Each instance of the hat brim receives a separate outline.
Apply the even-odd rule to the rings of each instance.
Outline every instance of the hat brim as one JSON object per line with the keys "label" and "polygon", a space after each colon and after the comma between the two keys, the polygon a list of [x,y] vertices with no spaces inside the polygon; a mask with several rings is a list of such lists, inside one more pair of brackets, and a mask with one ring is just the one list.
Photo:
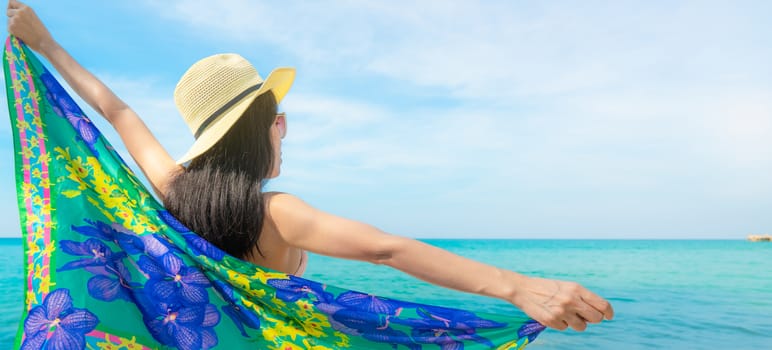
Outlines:
{"label": "hat brim", "polygon": [[207,151],[222,138],[241,116],[253,101],[258,96],[268,91],[272,91],[276,99],[277,105],[281,102],[291,87],[295,77],[295,68],[283,67],[274,70],[268,75],[259,89],[251,93],[227,110],[206,129],[196,140],[187,152],[175,162],[179,165],[182,165]]}

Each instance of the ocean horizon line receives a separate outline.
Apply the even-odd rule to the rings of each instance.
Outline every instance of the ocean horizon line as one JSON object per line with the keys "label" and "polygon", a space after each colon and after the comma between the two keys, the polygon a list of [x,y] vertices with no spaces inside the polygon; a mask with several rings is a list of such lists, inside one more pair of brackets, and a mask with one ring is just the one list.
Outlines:
{"label": "ocean horizon line", "polygon": [[[565,241],[590,241],[594,240],[601,241],[726,241],[747,240],[747,235],[740,237],[409,237],[411,238],[424,241],[441,240],[456,240],[479,241],[500,241],[507,240],[511,241],[522,240]],[[10,241],[17,240],[21,240],[23,236],[0,236],[0,240]]]}

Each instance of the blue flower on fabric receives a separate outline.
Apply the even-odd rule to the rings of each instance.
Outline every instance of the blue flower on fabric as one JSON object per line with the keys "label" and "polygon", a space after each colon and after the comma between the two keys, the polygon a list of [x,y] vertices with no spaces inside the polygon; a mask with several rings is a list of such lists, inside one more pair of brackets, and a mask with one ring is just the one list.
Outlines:
{"label": "blue flower on fabric", "polygon": [[53,94],[49,91],[45,93],[45,96],[49,103],[48,104],[52,109],[56,115],[63,118],[65,117],[63,112],[56,102]]}
{"label": "blue flower on fabric", "polygon": [[398,345],[403,345],[412,350],[420,350],[422,347],[418,344],[407,334],[403,332],[389,328],[384,328],[382,329],[376,329],[367,331],[361,334],[364,338],[376,342],[391,344],[396,349]]}
{"label": "blue flower on fabric", "polygon": [[211,304],[187,306],[163,303],[158,303],[153,309],[151,315],[145,315],[143,321],[153,337],[164,345],[173,346],[183,350],[210,349],[218,344],[218,338],[213,328],[220,322],[220,316],[215,306]]}
{"label": "blue flower on fabric", "polygon": [[147,274],[149,279],[145,285],[145,289],[149,292],[149,296],[154,299],[168,304],[183,303],[187,305],[200,304],[206,304],[209,300],[206,288],[212,285],[206,277],[198,268],[186,266],[179,257],[171,253],[168,253],[154,259],[144,255],[139,258],[138,265],[143,272]]}
{"label": "blue flower on fabric", "polygon": [[85,116],[81,115],[82,116],[69,115],[68,116],[65,111],[66,118],[75,129],[78,133],[79,137],[83,140],[96,157],[100,156],[94,146],[100,136],[100,132],[89,119]]}
{"label": "blue flower on fabric", "polygon": [[176,231],[180,233],[187,233],[191,231],[174,217],[171,213],[165,210],[158,210],[157,212],[160,218],[170,227]]}
{"label": "blue flower on fabric", "polygon": [[353,335],[360,335],[368,339],[378,342],[407,345],[412,348],[415,343],[407,334],[389,327],[391,317],[399,315],[404,307],[414,305],[409,303],[397,301],[353,291],[348,291],[339,295],[335,300],[335,305],[341,307],[332,313],[330,319],[331,325],[336,329],[342,332]]}
{"label": "blue flower on fabric", "polygon": [[124,252],[114,253],[111,249],[98,239],[91,238],[83,242],[77,242],[69,240],[63,240],[59,242],[59,246],[64,253],[77,256],[82,256],[85,258],[68,262],[56,271],[65,271],[80,268],[85,268],[90,271],[97,273],[104,271],[105,266],[112,265],[117,261],[122,259],[128,255]]}
{"label": "blue flower on fabric", "polygon": [[160,257],[170,252],[170,247],[165,243],[163,238],[159,238],[154,234],[147,234],[140,236],[140,238],[144,247],[144,252],[148,254],[153,257]]}
{"label": "blue flower on fabric", "polygon": [[167,254],[183,255],[184,254],[173,242],[161,235],[157,234],[147,234],[139,236],[144,246],[144,252],[155,258],[159,258]]}
{"label": "blue flower on fabric", "polygon": [[109,225],[99,221],[93,221],[86,219],[85,221],[92,226],[72,226],[73,230],[83,235],[115,243],[130,255],[141,253],[144,251],[144,245],[141,239],[135,234],[127,230],[122,226],[118,224]]}
{"label": "blue flower on fabric", "polygon": [[316,302],[322,302],[327,303],[333,301],[333,295],[325,291],[325,285],[315,282],[297,277],[293,275],[288,275],[289,279],[269,279],[266,283],[277,289],[276,290],[276,297],[284,301],[288,301],[293,302],[303,298],[308,298],[310,294],[316,296],[317,300]]}
{"label": "blue flower on fabric", "polygon": [[40,74],[39,77],[44,85],[49,92],[54,93],[60,94],[65,92],[63,88],[53,76],[47,70]]}
{"label": "blue flower on fabric", "polygon": [[377,314],[355,310],[345,309],[340,309],[331,315],[331,324],[333,320],[338,325],[344,326],[341,331],[348,334],[360,335],[364,333],[375,332],[378,330],[385,330],[389,329],[389,322],[387,318]]}
{"label": "blue flower on fabric", "polygon": [[348,291],[341,294],[336,298],[336,302],[340,305],[347,307],[347,308],[366,312],[392,316],[398,316],[402,309],[414,305],[411,303],[403,302],[375,296],[354,291]]}
{"label": "blue flower on fabric", "polygon": [[453,339],[443,335],[446,331],[432,332],[429,334],[413,329],[412,336],[399,330],[390,327],[392,316],[385,315],[351,308],[353,309],[340,309],[330,316],[330,324],[337,330],[347,334],[361,336],[375,342],[390,344],[396,349],[398,345],[404,345],[411,349],[421,349],[420,343],[428,343],[441,345],[442,349],[454,349],[453,346],[458,342]]}
{"label": "blue flower on fabric", "polygon": [[[445,330],[436,330],[425,329],[421,330],[413,330],[412,334],[414,338],[417,341],[421,343],[435,344],[440,345],[441,350],[450,350],[463,349],[464,345],[450,336],[449,332]],[[494,347],[491,343],[490,347]]]}
{"label": "blue flower on fabric", "polygon": [[390,344],[397,350],[397,345],[404,345],[411,349],[421,349],[421,346],[414,341],[408,334],[396,329],[390,328],[389,316],[373,312],[368,312],[362,309],[348,308],[340,308],[330,315],[329,321],[332,327],[337,330],[346,334],[360,336],[375,342]]}
{"label": "blue flower on fabric", "polygon": [[521,326],[518,330],[518,337],[520,338],[524,337],[528,337],[528,342],[530,343],[534,341],[539,334],[541,332],[547,328],[545,326],[532,319]]}
{"label": "blue flower on fabric", "polygon": [[224,257],[226,253],[219,248],[209,242],[203,238],[195,234],[184,234],[183,236],[191,249],[197,255],[203,255],[208,257],[216,261],[221,261]]}
{"label": "blue flower on fabric", "polygon": [[425,343],[446,344],[451,347],[456,340],[471,340],[485,345],[491,347],[495,346],[488,339],[478,335],[476,330],[481,328],[486,329],[506,327],[506,324],[484,319],[477,316],[473,313],[468,311],[427,305],[420,305],[415,311],[422,319],[393,319],[393,323],[404,325],[413,328],[412,334],[418,342]]}
{"label": "blue flower on fabric", "polygon": [[58,97],[63,95],[67,95],[66,91],[63,88],[53,76],[47,71],[39,76],[41,80],[47,91],[46,93],[46,97],[49,103],[53,107],[55,107],[55,111],[58,116],[64,117],[63,111],[59,108],[58,104]]}
{"label": "blue flower on fabric", "polygon": [[85,349],[85,335],[95,329],[99,321],[96,315],[86,309],[76,308],[72,306],[72,299],[67,289],[57,289],[47,295],[44,299],[42,304],[32,308],[24,322],[24,330],[25,338],[20,348],[26,350],[47,348],[64,350],[71,349],[76,350]]}
{"label": "blue flower on fabric", "polygon": [[225,252],[191,231],[174,217],[171,213],[165,210],[158,210],[157,212],[160,218],[170,227],[176,231],[183,234],[183,236],[191,249],[197,255],[203,255],[220,262],[225,255]]}
{"label": "blue flower on fabric", "polygon": [[237,304],[233,288],[229,285],[221,281],[214,281],[213,284],[215,289],[219,291],[228,304],[221,307],[222,311],[231,319],[244,337],[249,337],[245,330],[245,326],[254,329],[260,329],[260,319],[256,313],[243,309],[243,307]]}
{"label": "blue flower on fabric", "polygon": [[83,140],[94,155],[98,157],[98,153],[94,146],[100,136],[100,132],[84,114],[78,106],[50,73],[46,71],[40,77],[47,90],[46,97],[57,115],[65,117],[75,129],[78,133],[79,137]]}
{"label": "blue flower on fabric", "polygon": [[97,299],[109,302],[118,299],[123,299],[130,302],[134,302],[132,297],[133,289],[141,287],[140,283],[131,283],[131,274],[121,261],[116,261],[114,264],[106,265],[103,271],[91,271],[98,274],[87,281],[87,288],[90,295]]}
{"label": "blue flower on fabric", "polygon": [[67,254],[86,257],[81,259],[69,262],[58,269],[59,272],[82,268],[96,275],[88,280],[87,287],[90,295],[98,300],[111,301],[118,299],[131,300],[132,289],[141,286],[136,283],[131,283],[131,274],[122,261],[126,256],[126,252],[114,253],[101,241],[93,237],[84,242],[79,242],[64,240],[60,241],[60,248]]}
{"label": "blue flower on fabric", "polygon": [[254,329],[260,329],[260,320],[255,313],[250,311],[246,311],[240,306],[233,304],[229,305],[225,305],[221,307],[223,312],[231,319],[239,330],[242,336],[249,338],[249,336],[246,332],[245,326]]}
{"label": "blue flower on fabric", "polygon": [[480,318],[473,313],[468,311],[427,305],[423,305],[415,310],[423,319],[427,325],[435,326],[437,328],[447,328],[471,330],[482,328],[503,328],[507,324]]}
{"label": "blue flower on fabric", "polygon": [[478,342],[487,346],[493,348],[494,344],[487,339],[476,334],[476,331],[457,329],[451,329],[441,328],[437,329],[427,328],[414,328],[412,332],[413,339],[418,343],[435,344],[441,345],[441,349],[463,349],[463,343],[460,341],[467,341],[469,340]]}

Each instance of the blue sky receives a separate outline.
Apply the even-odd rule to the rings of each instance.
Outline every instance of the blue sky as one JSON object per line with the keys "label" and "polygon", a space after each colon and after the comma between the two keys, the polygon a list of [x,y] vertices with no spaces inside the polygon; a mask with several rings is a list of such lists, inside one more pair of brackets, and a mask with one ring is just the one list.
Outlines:
{"label": "blue sky", "polygon": [[[391,233],[415,237],[562,238],[743,238],[746,234],[772,231],[772,62],[770,2],[654,1],[482,1],[349,1],[136,1],[31,2],[59,42],[139,112],[174,157],[181,156],[192,141],[173,104],[172,95],[177,79],[195,60],[218,52],[237,52],[248,58],[264,76],[275,66],[295,66],[299,77],[281,108],[288,113],[289,133],[284,141],[283,174],[270,188],[294,193],[320,209],[370,223]],[[0,121],[0,235],[19,236],[9,123]],[[122,152],[118,138],[93,111],[89,114]]]}

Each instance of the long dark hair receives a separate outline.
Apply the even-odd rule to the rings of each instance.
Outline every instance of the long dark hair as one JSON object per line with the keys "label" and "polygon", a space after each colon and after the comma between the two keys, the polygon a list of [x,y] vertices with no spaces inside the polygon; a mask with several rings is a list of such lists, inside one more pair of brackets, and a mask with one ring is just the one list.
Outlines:
{"label": "long dark hair", "polygon": [[169,212],[194,232],[231,255],[240,258],[252,257],[253,247],[257,247],[258,253],[262,254],[257,244],[263,225],[265,213],[265,204],[262,187],[273,169],[273,147],[271,139],[271,130],[277,110],[277,104],[273,94],[269,91],[257,97],[239,119],[221,139],[210,149],[192,160],[188,167],[171,181],[165,195],[164,203]]}

